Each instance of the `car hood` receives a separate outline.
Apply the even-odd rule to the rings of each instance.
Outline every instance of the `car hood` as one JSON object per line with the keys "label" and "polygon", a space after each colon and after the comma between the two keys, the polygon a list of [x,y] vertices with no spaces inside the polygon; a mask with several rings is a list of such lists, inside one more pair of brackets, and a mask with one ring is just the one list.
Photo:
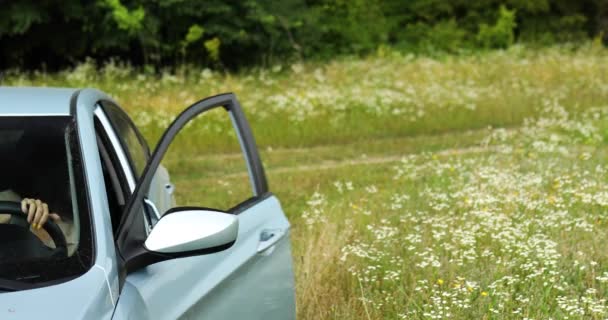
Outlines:
{"label": "car hood", "polygon": [[114,308],[113,303],[105,275],[102,269],[95,266],[82,276],[64,283],[41,288],[12,292],[0,293],[0,319],[33,319],[37,320],[44,319],[110,319]]}

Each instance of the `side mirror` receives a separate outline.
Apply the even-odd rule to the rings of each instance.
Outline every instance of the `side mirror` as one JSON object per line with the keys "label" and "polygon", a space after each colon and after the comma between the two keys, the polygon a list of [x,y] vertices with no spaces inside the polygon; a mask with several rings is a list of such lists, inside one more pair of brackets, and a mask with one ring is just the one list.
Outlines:
{"label": "side mirror", "polygon": [[177,208],[165,214],[156,224],[149,235],[144,244],[146,249],[153,252],[181,256],[186,256],[202,252],[203,251],[215,252],[227,249],[236,241],[238,233],[238,218],[234,215],[222,212],[204,209],[188,208]]}

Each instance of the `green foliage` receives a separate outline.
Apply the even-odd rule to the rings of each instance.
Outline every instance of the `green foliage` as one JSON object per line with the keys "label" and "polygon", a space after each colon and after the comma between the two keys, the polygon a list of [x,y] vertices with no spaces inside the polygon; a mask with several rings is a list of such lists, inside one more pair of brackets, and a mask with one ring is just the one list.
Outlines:
{"label": "green foliage", "polygon": [[14,14],[8,15],[0,13],[3,17],[0,21],[0,35],[18,35],[23,34],[34,24],[40,23],[46,21],[44,12],[38,7],[31,3],[26,2],[22,3],[17,2],[6,5],[8,7],[5,12],[11,12]]}
{"label": "green foliage", "polygon": [[489,26],[486,24],[481,24],[479,32],[477,35],[477,40],[482,47],[487,48],[494,48],[503,49],[512,45],[515,37],[514,32],[516,25],[516,21],[515,10],[509,10],[504,6],[499,7],[499,13],[497,21],[493,26]]}
{"label": "green foliage", "polygon": [[143,20],[145,17],[145,10],[140,6],[136,9],[131,11],[126,8],[119,0],[104,0],[104,4],[109,7],[112,11],[112,16],[114,19],[120,30],[124,30],[132,34],[134,34],[141,30],[143,25]]}
{"label": "green foliage", "polygon": [[588,21],[585,16],[578,14],[571,14],[555,19],[543,18],[539,17],[536,21],[526,21],[522,22],[522,31],[520,35],[520,39],[526,42],[542,45],[552,44],[562,42],[580,42],[589,38],[584,27]]}
{"label": "green foliage", "polygon": [[215,38],[208,40],[204,42],[204,45],[211,59],[216,62],[219,61],[219,57],[221,41],[216,37]]}
{"label": "green foliage", "polygon": [[186,54],[188,46],[200,40],[203,36],[205,31],[204,28],[197,24],[193,24],[195,25],[190,26],[186,35],[182,41],[181,42],[181,51],[183,56],[186,56]]}
{"label": "green foliage", "polygon": [[185,38],[185,44],[189,44],[193,43],[197,41],[203,36],[204,32],[204,28],[197,24],[193,24],[188,30],[188,32]]}
{"label": "green foliage", "polygon": [[320,10],[317,14],[322,18],[320,22],[325,21],[325,25],[321,25],[319,32],[325,35],[323,43],[327,45],[321,45],[320,49],[329,49],[333,52],[352,53],[368,52],[376,48],[379,44],[385,42],[388,36],[387,23],[381,9],[381,1],[375,0],[337,0],[333,1],[327,1],[320,5]]}
{"label": "green foliage", "polygon": [[409,51],[422,51],[426,53],[432,52],[443,51],[451,53],[455,53],[460,49],[468,46],[466,39],[467,32],[457,25],[457,23],[454,19],[446,20],[433,25],[429,25],[421,22],[410,24],[405,28],[405,32],[400,41],[400,47]]}
{"label": "green foliage", "polygon": [[234,68],[255,65],[271,65],[294,62],[304,59],[327,59],[339,55],[363,55],[373,53],[382,45],[417,53],[456,53],[483,48],[505,48],[515,42],[544,45],[565,42],[578,42],[598,36],[606,41],[608,34],[608,5],[605,0],[492,0],[480,1],[458,0],[286,0],[282,1],[262,0],[100,0],[93,1],[54,0],[23,0],[1,4],[0,17],[0,68],[62,68],[90,57],[101,63],[116,59],[143,66],[147,69],[186,64]]}

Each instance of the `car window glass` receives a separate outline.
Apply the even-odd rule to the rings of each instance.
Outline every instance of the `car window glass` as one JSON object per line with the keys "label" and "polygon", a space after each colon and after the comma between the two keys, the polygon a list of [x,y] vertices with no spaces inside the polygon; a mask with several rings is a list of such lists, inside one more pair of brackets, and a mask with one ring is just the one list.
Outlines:
{"label": "car window glass", "polygon": [[147,144],[144,139],[139,133],[129,117],[117,106],[108,102],[101,102],[105,113],[119,138],[131,165],[133,169],[133,173],[137,179],[140,177],[147,163],[149,155],[149,150]]}

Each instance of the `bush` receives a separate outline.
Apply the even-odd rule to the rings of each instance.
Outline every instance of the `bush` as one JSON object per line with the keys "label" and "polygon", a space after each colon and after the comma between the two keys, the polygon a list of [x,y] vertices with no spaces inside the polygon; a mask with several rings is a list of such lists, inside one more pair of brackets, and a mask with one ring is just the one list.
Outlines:
{"label": "bush", "polygon": [[507,48],[513,44],[514,40],[514,31],[517,24],[516,23],[515,10],[509,10],[504,6],[500,6],[499,11],[498,18],[496,22],[492,27],[482,23],[476,38],[480,46],[484,48],[502,49]]}

